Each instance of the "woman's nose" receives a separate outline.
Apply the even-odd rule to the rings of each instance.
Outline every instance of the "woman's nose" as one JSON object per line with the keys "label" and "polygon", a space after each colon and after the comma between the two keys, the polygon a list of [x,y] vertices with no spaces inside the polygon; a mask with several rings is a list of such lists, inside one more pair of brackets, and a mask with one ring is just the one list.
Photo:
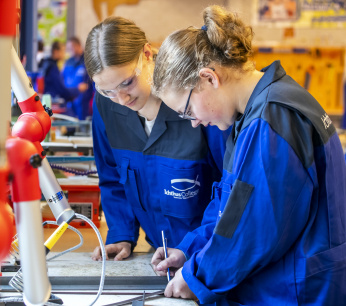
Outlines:
{"label": "woman's nose", "polygon": [[113,100],[113,101],[118,103],[124,106],[126,103],[130,101],[130,95],[126,93],[118,93],[117,96],[116,100]]}
{"label": "woman's nose", "polygon": [[199,120],[191,120],[191,124],[193,128],[195,128],[200,125],[201,121]]}

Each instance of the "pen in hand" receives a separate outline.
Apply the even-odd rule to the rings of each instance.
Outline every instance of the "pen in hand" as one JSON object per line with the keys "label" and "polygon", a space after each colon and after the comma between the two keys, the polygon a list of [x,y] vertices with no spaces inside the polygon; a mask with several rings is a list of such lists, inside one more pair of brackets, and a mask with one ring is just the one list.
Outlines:
{"label": "pen in hand", "polygon": [[[168,256],[167,253],[167,239],[165,239],[164,232],[163,230],[162,233],[162,239],[164,251],[165,258],[166,260]],[[170,280],[170,271],[168,267],[167,269],[167,278],[169,282]]]}

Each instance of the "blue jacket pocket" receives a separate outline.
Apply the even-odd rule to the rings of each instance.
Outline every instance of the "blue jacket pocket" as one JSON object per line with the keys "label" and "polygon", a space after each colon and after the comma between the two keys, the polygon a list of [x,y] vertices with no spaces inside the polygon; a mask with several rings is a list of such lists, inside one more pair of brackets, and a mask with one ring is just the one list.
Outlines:
{"label": "blue jacket pocket", "polygon": [[[160,174],[161,178],[160,183],[162,192],[160,198],[161,207],[163,214],[180,218],[192,218],[202,215],[206,205],[202,204],[201,197],[202,188],[206,188],[201,181],[203,177],[202,171],[199,165],[189,169],[176,169],[161,165]],[[209,196],[206,200],[209,202]]]}

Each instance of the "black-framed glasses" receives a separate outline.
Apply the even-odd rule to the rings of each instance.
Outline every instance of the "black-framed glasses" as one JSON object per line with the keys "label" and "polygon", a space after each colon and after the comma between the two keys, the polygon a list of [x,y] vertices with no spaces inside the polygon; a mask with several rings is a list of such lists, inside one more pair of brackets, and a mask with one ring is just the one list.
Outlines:
{"label": "black-framed glasses", "polygon": [[[196,120],[196,117],[190,116],[191,112],[187,113],[188,108],[190,100],[191,95],[194,88],[193,87],[190,91],[186,104],[184,111],[181,115],[181,113],[179,113],[179,117],[183,119],[192,120]],[[206,67],[208,68],[214,71],[215,71],[215,68],[211,67]]]}
{"label": "black-framed glasses", "polygon": [[193,87],[190,91],[186,104],[184,111],[181,115],[181,113],[179,113],[179,117],[183,119],[192,120],[196,120],[196,118],[188,114],[187,112],[190,100],[191,95],[194,88]]}

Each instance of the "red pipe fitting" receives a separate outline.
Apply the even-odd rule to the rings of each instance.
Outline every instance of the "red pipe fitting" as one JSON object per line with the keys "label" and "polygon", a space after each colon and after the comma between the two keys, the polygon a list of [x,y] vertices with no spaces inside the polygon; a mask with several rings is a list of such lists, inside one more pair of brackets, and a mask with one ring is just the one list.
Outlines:
{"label": "red pipe fitting", "polygon": [[51,125],[51,121],[49,116],[44,110],[39,112],[30,112],[24,113],[20,115],[17,121],[14,125],[12,129],[12,137],[18,137],[29,140],[32,142],[42,142],[45,138],[50,129]]}
{"label": "red pipe fitting", "polygon": [[40,100],[39,96],[35,93],[34,95],[26,100],[22,101],[18,101],[20,102],[18,104],[22,112],[22,113],[33,112],[39,112],[44,111],[44,109],[40,101]]}
{"label": "red pipe fitting", "polygon": [[18,103],[21,110],[23,114],[19,117],[17,121],[14,125],[12,129],[12,136],[21,138],[29,140],[34,144],[39,152],[42,158],[45,156],[44,151],[40,143],[44,140],[51,127],[51,122],[49,114],[45,110],[41,104],[39,96],[35,93],[33,96],[26,100]]}
{"label": "red pipe fitting", "polygon": [[35,146],[30,141],[19,138],[11,138],[6,141],[6,147],[8,160],[13,177],[11,194],[13,202],[18,202],[39,200],[41,197],[41,192],[39,184],[38,170],[36,168],[37,164],[31,165],[37,162],[37,158],[38,152]]}

